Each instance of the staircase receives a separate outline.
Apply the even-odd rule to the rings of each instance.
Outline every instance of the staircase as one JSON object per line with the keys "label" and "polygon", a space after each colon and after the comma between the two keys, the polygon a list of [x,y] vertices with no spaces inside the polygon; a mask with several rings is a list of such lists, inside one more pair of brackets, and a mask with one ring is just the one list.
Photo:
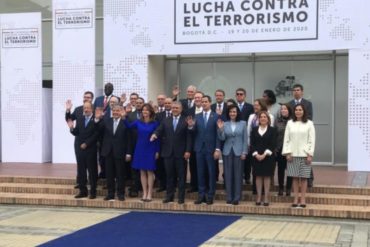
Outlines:
{"label": "staircase", "polygon": [[100,183],[97,193],[98,197],[93,200],[85,199],[75,199],[74,196],[77,192],[73,187],[75,183],[75,179],[65,178],[19,177],[7,176],[0,176],[0,204],[60,206],[81,207],[114,208],[133,210],[166,211],[177,211],[211,213],[284,215],[293,216],[326,217],[356,219],[370,219],[370,187],[365,187],[361,188],[346,186],[322,186],[318,185],[310,189],[306,197],[307,207],[303,209],[301,208],[291,208],[293,198],[285,196],[277,196],[276,186],[271,193],[270,207],[259,206],[255,206],[255,196],[251,195],[251,190],[250,186],[244,186],[243,199],[239,205],[235,206],[226,204],[226,196],[221,184],[218,184],[214,205],[205,205],[207,204],[196,205],[192,202],[197,198],[197,193],[186,194],[185,204],[179,205],[176,201],[173,203],[163,204],[162,201],[165,196],[164,192],[153,194],[154,200],[149,203],[143,203],[137,198],[132,198],[126,197],[126,201],[104,201],[102,197],[106,195],[106,190],[103,190]]}

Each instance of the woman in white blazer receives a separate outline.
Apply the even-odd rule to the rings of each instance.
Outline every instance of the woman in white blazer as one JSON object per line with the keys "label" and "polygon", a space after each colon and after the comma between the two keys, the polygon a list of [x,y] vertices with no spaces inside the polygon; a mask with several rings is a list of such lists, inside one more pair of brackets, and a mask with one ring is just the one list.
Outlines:
{"label": "woman in white blazer", "polygon": [[[307,179],[310,178],[311,170],[311,165],[314,153],[315,145],[315,129],[312,121],[308,119],[305,107],[301,104],[297,104],[294,108],[293,113],[293,119],[288,121],[285,132],[282,154],[286,156],[287,162],[287,176],[293,177],[293,183],[294,201],[291,207],[298,207],[305,208],[306,206],[305,196],[307,188]],[[301,196],[299,202],[299,186],[301,189]]]}
{"label": "woman in white blazer", "polygon": [[224,142],[223,149],[223,159],[226,191],[227,197],[227,204],[238,205],[242,197],[243,171],[244,169],[243,162],[246,158],[248,146],[248,138],[246,122],[240,120],[241,114],[237,105],[232,105],[228,106],[226,115],[227,121],[223,122],[220,118],[218,121],[218,138]]}

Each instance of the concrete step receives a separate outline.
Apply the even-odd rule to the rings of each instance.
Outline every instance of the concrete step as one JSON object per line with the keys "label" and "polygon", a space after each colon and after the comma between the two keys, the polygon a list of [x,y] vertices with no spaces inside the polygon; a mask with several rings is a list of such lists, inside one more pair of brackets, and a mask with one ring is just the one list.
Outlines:
{"label": "concrete step", "polygon": [[[43,184],[66,185],[73,185],[77,182],[72,178],[63,178],[41,177],[36,177],[14,176],[0,176],[0,183],[20,183],[25,184],[29,183],[34,184]],[[332,194],[337,194],[360,195],[365,195],[370,196],[370,187],[358,187],[350,186],[328,185],[321,185],[315,184],[313,188],[308,189],[308,193]],[[251,185],[244,185],[243,188],[244,191],[251,191]],[[223,184],[218,182],[217,187],[218,190],[223,190]],[[278,186],[273,186],[271,191],[278,191]],[[105,184],[104,180],[99,180],[98,184],[101,185]]]}
{"label": "concrete step", "polygon": [[127,198],[126,201],[104,201],[102,197],[93,200],[87,199],[76,199],[71,195],[41,194],[5,193],[0,193],[0,203],[5,204],[39,205],[58,206],[85,207],[108,208],[118,208],[136,210],[165,211],[177,211],[196,212],[219,213],[242,214],[257,214],[282,215],[316,217],[351,218],[352,219],[370,219],[370,206],[354,206],[334,205],[308,204],[306,208],[291,208],[291,203],[277,203],[271,202],[270,207],[256,206],[254,202],[242,202],[236,206],[226,204],[222,201],[217,201],[212,205],[200,204],[202,205],[195,205],[192,200],[186,200],[185,204],[180,205],[176,203],[163,204],[161,199],[155,199],[151,202],[142,202],[136,198]]}
{"label": "concrete step", "polygon": [[[54,184],[43,184],[21,183],[0,183],[0,192],[5,193],[15,193],[38,194],[47,194],[70,195],[74,195],[78,193],[78,189],[74,189],[72,185]],[[370,197],[362,195],[333,194],[318,193],[307,193],[307,203],[312,204],[336,205],[361,206],[370,206]],[[277,192],[272,192],[270,198],[270,202],[289,203],[293,203],[293,197],[285,196],[277,196]],[[252,195],[250,191],[243,191],[243,201],[255,201],[257,196]],[[226,193],[222,190],[217,190],[215,198],[221,201],[226,201]],[[102,186],[98,186],[97,195],[100,196],[104,196],[107,194],[107,190],[102,188]],[[194,200],[198,197],[197,193],[186,193],[186,198],[190,200]],[[153,195],[154,198],[163,199],[165,196],[165,192],[156,193],[156,191]],[[128,195],[127,190],[125,195]]]}

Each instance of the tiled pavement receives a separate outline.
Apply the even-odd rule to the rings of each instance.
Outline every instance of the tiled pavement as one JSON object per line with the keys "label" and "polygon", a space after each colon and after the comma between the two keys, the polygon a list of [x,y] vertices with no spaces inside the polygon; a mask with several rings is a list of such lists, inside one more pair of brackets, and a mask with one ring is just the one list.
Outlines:
{"label": "tiled pavement", "polygon": [[[370,222],[364,221],[330,219],[270,216],[252,215],[248,215],[235,222],[223,230],[203,244],[204,247],[217,246],[246,246],[259,247],[263,246],[284,247],[300,246],[315,247],[370,247],[369,235],[370,227]],[[8,206],[0,205],[0,246],[34,246],[48,241],[78,230],[101,222],[128,212],[123,210],[105,209],[76,208],[17,206]]]}

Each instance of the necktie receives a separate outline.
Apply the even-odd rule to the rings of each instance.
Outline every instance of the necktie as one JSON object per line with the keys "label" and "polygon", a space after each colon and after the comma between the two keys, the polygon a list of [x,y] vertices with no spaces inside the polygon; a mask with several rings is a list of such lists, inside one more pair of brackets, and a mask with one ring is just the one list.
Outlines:
{"label": "necktie", "polygon": [[166,111],[166,116],[167,118],[171,116],[171,113],[168,111]]}
{"label": "necktie", "polygon": [[137,114],[137,119],[141,119],[141,112],[138,111]]}
{"label": "necktie", "polygon": [[252,125],[253,127],[257,127],[258,125],[258,118],[257,114],[256,114],[252,121]]}
{"label": "necktie", "polygon": [[299,104],[299,100],[295,100],[295,105]]}
{"label": "necktie", "polygon": [[104,96],[103,106],[104,110],[107,106],[107,96]]}
{"label": "necktie", "polygon": [[160,107],[159,112],[163,112],[163,107]]}
{"label": "necktie", "polygon": [[204,126],[207,126],[207,122],[208,118],[207,120],[207,114],[209,113],[205,112],[204,113]]}
{"label": "necktie", "polygon": [[85,126],[86,128],[88,124],[90,119],[89,117],[85,117]]}
{"label": "necktie", "polygon": [[243,105],[242,103],[239,103],[239,107],[240,111],[242,111]]}
{"label": "necktie", "polygon": [[118,119],[115,119],[114,121],[113,130],[113,134],[115,134],[118,126]]}
{"label": "necktie", "polygon": [[173,120],[173,128],[175,132],[178,122],[178,117],[174,117]]}
{"label": "necktie", "polygon": [[188,103],[188,108],[191,108],[192,99],[191,101],[189,98]]}
{"label": "necktie", "polygon": [[221,103],[218,104],[218,109],[221,110]]}

